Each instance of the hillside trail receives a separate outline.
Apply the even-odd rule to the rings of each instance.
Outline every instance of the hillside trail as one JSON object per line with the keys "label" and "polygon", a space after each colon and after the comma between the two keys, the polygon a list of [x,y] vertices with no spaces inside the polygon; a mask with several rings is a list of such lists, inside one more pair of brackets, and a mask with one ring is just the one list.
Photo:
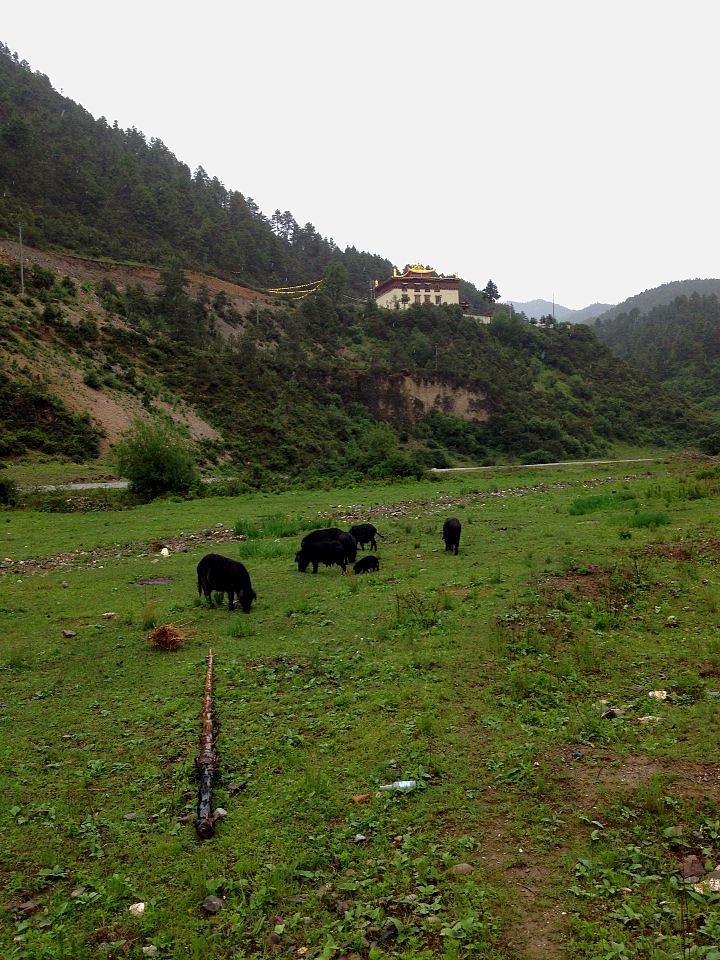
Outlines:
{"label": "hillside trail", "polygon": [[[429,473],[436,475],[471,472],[486,472],[498,470],[515,471],[528,469],[572,466],[615,465],[639,463],[664,462],[667,456],[603,460],[585,460],[509,465],[505,464],[465,467],[443,468],[430,468]],[[67,490],[72,491],[112,489],[123,490],[128,488],[128,481],[121,478],[105,481],[80,481],[63,484],[51,484],[28,486],[23,487],[23,491],[52,492]],[[203,478],[203,482],[208,483],[217,482],[215,478]]]}
{"label": "hillside trail", "polygon": [[653,457],[618,459],[607,459],[547,462],[512,465],[492,465],[446,468],[431,468],[429,472],[433,474],[447,474],[479,471],[491,471],[500,469],[507,470],[521,470],[533,468],[544,468],[564,466],[607,465],[628,463],[661,462],[668,460],[667,456]]}

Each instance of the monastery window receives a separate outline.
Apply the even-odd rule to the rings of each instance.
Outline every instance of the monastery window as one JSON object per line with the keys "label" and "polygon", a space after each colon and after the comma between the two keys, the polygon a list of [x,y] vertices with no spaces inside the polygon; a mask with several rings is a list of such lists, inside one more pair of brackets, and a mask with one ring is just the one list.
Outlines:
{"label": "monastery window", "polygon": [[414,298],[414,302],[418,305],[421,301],[420,295],[419,294],[415,294]]}
{"label": "monastery window", "polygon": [[436,294],[435,299],[436,304],[441,304],[442,300],[442,299],[441,295],[437,295]]}
{"label": "monastery window", "polygon": [[431,296],[427,294],[424,297],[424,302],[429,303],[431,302]]}

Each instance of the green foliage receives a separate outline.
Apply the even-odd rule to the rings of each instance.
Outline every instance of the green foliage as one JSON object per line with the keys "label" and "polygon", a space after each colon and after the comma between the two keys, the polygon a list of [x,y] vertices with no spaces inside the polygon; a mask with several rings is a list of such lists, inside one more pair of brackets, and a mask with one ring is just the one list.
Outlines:
{"label": "green foliage", "polygon": [[[641,314],[640,306],[599,321],[596,325],[598,336],[616,353],[647,374],[653,376],[704,406],[715,414],[720,414],[720,305],[716,293],[705,295],[694,293],[653,307]],[[720,451],[720,426],[716,416],[713,429],[709,431],[704,445],[710,453]]]}
{"label": "green foliage", "polygon": [[655,529],[660,526],[670,524],[670,516],[666,513],[662,511],[655,511],[653,512],[639,512],[632,516],[628,521],[628,525],[634,528]]}
{"label": "green foliage", "polygon": [[630,501],[635,501],[635,494],[628,490],[624,490],[616,493],[596,495],[578,498],[573,501],[569,510],[569,514],[577,516],[595,512],[599,510],[625,505]]}
{"label": "green foliage", "polygon": [[[18,496],[17,484],[10,478],[4,475],[0,472],[0,505],[11,506],[17,502]],[[0,463],[0,471],[4,469]]]}
{"label": "green foliage", "polygon": [[299,225],[288,211],[265,218],[252,198],[230,190],[200,167],[194,173],[158,139],[148,139],[134,127],[125,131],[101,118],[96,120],[80,106],[53,90],[48,78],[13,57],[7,47],[0,45],[0,182],[4,200],[0,213],[0,234],[15,235],[18,219],[22,219],[28,244],[39,246],[60,245],[87,255],[160,264],[178,256],[198,270],[264,286],[298,283],[319,278],[330,263],[341,263],[347,271],[349,288],[358,296],[366,296],[372,279],[389,275],[392,265],[386,259],[349,247],[341,251],[332,240],[324,239],[312,224]]}
{"label": "green foliage", "polygon": [[199,475],[191,450],[185,441],[164,423],[136,420],[130,430],[121,438],[115,449],[118,473],[129,480],[131,492],[149,500],[167,493],[187,494],[199,481]]}
{"label": "green foliage", "polygon": [[15,456],[31,449],[54,455],[64,455],[76,461],[97,457],[99,450],[100,434],[87,415],[72,414],[60,400],[28,376],[12,378],[0,370],[0,407],[2,414],[0,425],[0,456]]}

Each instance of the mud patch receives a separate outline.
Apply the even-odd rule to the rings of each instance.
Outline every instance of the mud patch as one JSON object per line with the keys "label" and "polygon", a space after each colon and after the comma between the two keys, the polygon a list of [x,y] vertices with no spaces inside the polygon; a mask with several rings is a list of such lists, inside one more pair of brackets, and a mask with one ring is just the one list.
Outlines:
{"label": "mud patch", "polygon": [[547,600],[551,601],[565,594],[571,594],[576,597],[595,601],[607,599],[610,591],[610,584],[611,576],[610,572],[592,564],[581,570],[569,570],[563,576],[557,577],[550,576],[541,580],[541,589]]}
{"label": "mud patch", "polygon": [[682,541],[675,543],[651,544],[646,548],[645,555],[682,562],[687,562],[695,560],[715,560],[720,558],[720,539],[714,538]]}
{"label": "mud patch", "polygon": [[716,764],[699,764],[686,761],[665,759],[638,754],[620,759],[607,749],[594,749],[583,744],[564,746],[546,758],[557,782],[567,791],[572,793],[576,801],[591,807],[605,794],[627,791],[637,788],[654,776],[659,775],[669,778],[668,791],[682,798],[691,798],[720,800],[720,766]]}
{"label": "mud patch", "polygon": [[162,577],[148,578],[144,578],[133,581],[135,585],[145,586],[158,585],[168,585],[173,582],[173,578],[169,576],[160,576]]}
{"label": "mud patch", "polygon": [[567,918],[563,914],[563,899],[551,891],[556,870],[560,870],[558,859],[562,854],[562,849],[542,854],[542,862],[538,862],[538,854],[518,837],[508,835],[506,821],[498,818],[490,821],[483,838],[480,861],[487,878],[505,889],[511,894],[509,904],[510,914],[502,942],[509,956],[526,960],[561,960],[567,956],[564,944],[568,941]]}

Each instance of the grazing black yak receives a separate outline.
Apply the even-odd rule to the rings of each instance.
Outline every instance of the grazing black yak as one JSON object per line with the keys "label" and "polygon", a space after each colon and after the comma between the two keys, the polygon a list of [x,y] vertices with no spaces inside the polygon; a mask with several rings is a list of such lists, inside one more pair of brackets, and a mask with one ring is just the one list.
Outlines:
{"label": "grazing black yak", "polygon": [[312,543],[302,548],[296,555],[295,559],[298,565],[299,572],[305,572],[310,564],[313,568],[312,573],[316,574],[320,563],[329,566],[337,564],[342,570],[342,574],[346,573],[345,551],[341,543],[335,540],[329,540]]}
{"label": "grazing black yak", "polygon": [[316,542],[323,541],[334,541],[339,539],[343,532],[338,528],[328,528],[310,531],[301,541],[301,550],[310,545]]}
{"label": "grazing black yak", "polygon": [[370,555],[366,555],[356,562],[353,567],[354,573],[359,574],[366,573],[372,571],[379,571],[379,558]]}
{"label": "grazing black yak", "polygon": [[381,536],[378,532],[375,526],[369,523],[365,523],[351,527],[349,532],[356,540],[358,545],[361,549],[365,549],[365,544],[369,542],[371,550],[377,550],[376,536]]}
{"label": "grazing black yak", "polygon": [[449,518],[444,521],[442,537],[445,543],[445,551],[453,551],[456,556],[458,553],[461,530],[461,522],[456,518]]}
{"label": "grazing black yak", "polygon": [[212,553],[203,557],[197,565],[198,595],[203,594],[209,602],[213,591],[227,593],[229,597],[229,610],[233,610],[235,594],[243,611],[249,613],[253,602],[256,598],[256,594],[252,587],[248,571],[242,563],[217,554]]}

